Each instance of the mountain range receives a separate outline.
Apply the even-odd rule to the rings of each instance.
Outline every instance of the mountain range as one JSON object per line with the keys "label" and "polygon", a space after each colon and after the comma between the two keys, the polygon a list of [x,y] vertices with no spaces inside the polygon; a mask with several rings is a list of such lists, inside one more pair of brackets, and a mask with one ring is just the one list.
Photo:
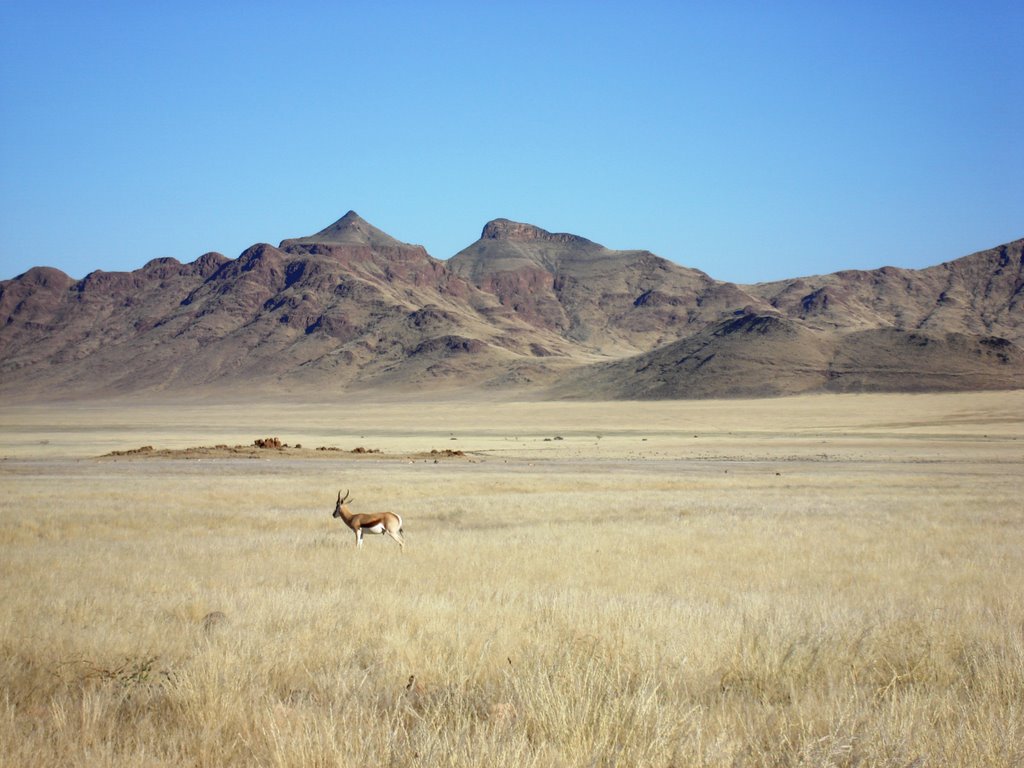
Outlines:
{"label": "mountain range", "polygon": [[120,396],[125,394],[292,393],[328,397],[357,391],[398,392],[485,390],[561,398],[633,399],[779,396],[811,392],[942,391],[1021,388],[1024,379],[1024,239],[921,270],[886,267],[747,285],[728,283],[643,250],[611,250],[582,237],[498,218],[486,224],[478,240],[447,260],[435,259],[421,246],[400,242],[351,212],[315,235],[253,245],[233,260],[212,251],[187,264],[171,258],[154,259],[133,272],[92,272],[81,280],[44,266],[0,283],[0,395],[27,400]]}

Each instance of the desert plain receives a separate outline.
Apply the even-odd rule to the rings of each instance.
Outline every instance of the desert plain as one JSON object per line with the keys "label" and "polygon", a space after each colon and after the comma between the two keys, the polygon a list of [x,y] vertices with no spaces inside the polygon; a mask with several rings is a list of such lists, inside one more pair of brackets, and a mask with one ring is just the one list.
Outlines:
{"label": "desert plain", "polygon": [[[1024,764],[1024,391],[955,394],[823,395],[757,400],[566,403],[366,395],[342,401],[129,399],[0,407],[0,766],[1012,766]],[[353,534],[331,515],[337,493],[347,489],[355,512],[395,511],[404,518],[407,547],[374,535],[357,551]],[[255,449],[253,440],[277,436],[288,448]]]}

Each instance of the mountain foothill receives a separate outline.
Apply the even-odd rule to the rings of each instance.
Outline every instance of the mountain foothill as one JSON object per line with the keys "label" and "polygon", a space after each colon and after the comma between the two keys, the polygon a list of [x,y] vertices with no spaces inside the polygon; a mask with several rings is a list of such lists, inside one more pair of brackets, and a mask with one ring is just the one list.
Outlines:
{"label": "mountain foothill", "polygon": [[80,280],[46,266],[0,282],[0,395],[26,401],[127,395],[304,394],[327,397],[352,393],[483,392],[513,396],[583,399],[660,399],[759,397],[832,392],[905,392],[1019,389],[1024,384],[1024,239],[920,270],[884,267],[746,285],[727,283],[644,250],[612,250],[582,237],[499,218],[486,224],[478,240],[445,261],[433,257],[421,246],[400,242],[351,212],[315,235],[253,245],[234,259],[210,252],[189,263],[160,257],[131,272],[94,271]]}

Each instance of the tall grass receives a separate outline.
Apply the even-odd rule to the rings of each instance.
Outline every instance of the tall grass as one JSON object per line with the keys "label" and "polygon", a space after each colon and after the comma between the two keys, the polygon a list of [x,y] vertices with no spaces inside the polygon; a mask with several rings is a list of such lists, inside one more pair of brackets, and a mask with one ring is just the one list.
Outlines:
{"label": "tall grass", "polygon": [[[494,459],[479,464],[382,461],[74,461],[8,462],[0,465],[0,763],[5,765],[130,766],[689,766],[1020,765],[1024,757],[1024,521],[1019,504],[1021,455],[1004,463],[950,460],[889,463],[791,461],[779,471],[760,462],[710,462]],[[362,551],[330,515],[339,481],[352,486],[355,511],[390,508],[404,515],[409,543],[405,556],[385,537],[370,537]]]}

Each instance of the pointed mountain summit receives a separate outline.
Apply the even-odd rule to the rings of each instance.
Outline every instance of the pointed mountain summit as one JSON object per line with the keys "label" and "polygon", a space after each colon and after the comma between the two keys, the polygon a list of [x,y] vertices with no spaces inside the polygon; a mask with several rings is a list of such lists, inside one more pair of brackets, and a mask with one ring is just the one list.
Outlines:
{"label": "pointed mountain summit", "polygon": [[283,240],[279,247],[283,249],[292,245],[313,245],[317,244],[340,245],[360,245],[374,248],[387,247],[402,247],[407,245],[368,223],[355,212],[351,210],[328,227],[313,235]]}

